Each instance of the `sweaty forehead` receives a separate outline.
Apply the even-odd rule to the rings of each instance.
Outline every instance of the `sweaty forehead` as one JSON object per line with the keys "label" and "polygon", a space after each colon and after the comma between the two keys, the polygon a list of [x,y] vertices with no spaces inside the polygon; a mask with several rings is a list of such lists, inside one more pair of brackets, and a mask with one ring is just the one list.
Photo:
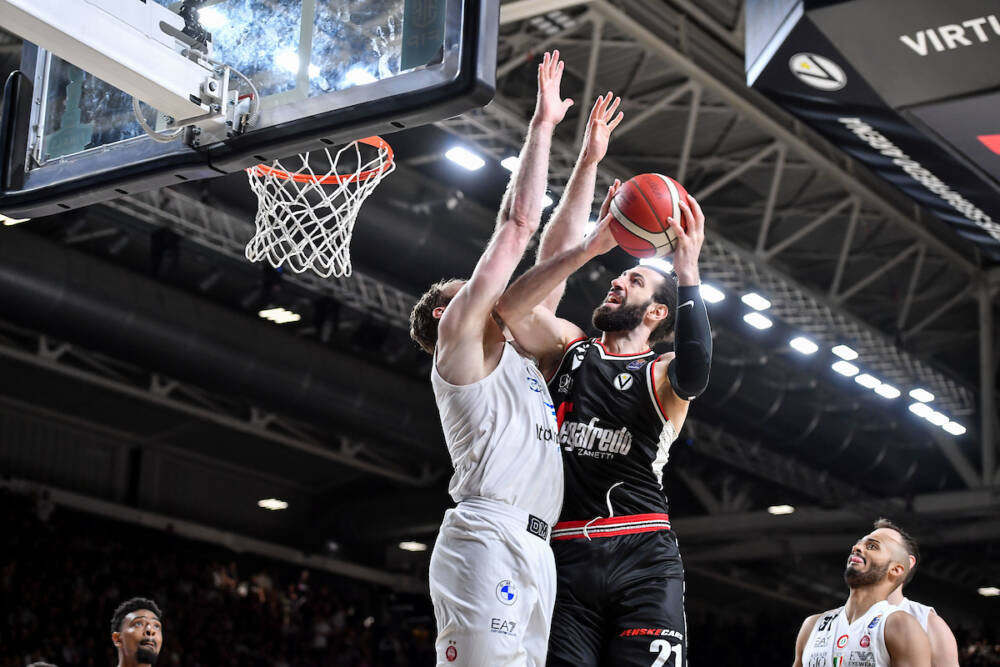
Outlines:
{"label": "sweaty forehead", "polygon": [[862,541],[875,540],[884,545],[888,548],[902,550],[904,553],[906,550],[900,535],[894,530],[887,528],[878,528],[862,538]]}
{"label": "sweaty forehead", "polygon": [[660,281],[664,280],[664,276],[657,271],[643,266],[639,266],[625,271],[625,275],[629,275],[635,273],[642,275],[647,285],[653,286],[658,285]]}
{"label": "sweaty forehead", "polygon": [[125,623],[127,624],[137,619],[144,618],[142,619],[160,621],[159,617],[155,613],[150,610],[142,609],[141,609],[128,613],[125,618]]}

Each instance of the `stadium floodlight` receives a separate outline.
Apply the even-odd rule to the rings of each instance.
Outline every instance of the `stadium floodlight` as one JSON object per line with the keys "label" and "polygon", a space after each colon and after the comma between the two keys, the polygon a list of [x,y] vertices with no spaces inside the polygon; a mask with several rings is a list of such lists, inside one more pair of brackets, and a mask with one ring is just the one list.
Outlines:
{"label": "stadium floodlight", "polygon": [[649,257],[640,259],[639,264],[641,266],[650,266],[661,272],[669,274],[673,271],[673,266],[670,261],[656,257]]}
{"label": "stadium floodlight", "polygon": [[925,417],[928,421],[936,426],[943,426],[951,420],[945,415],[937,411],[933,411]]}
{"label": "stadium floodlight", "polygon": [[963,435],[967,430],[965,427],[958,423],[953,421],[949,421],[941,427],[948,433],[956,436]]}
{"label": "stadium floodlight", "polygon": [[414,541],[403,541],[398,545],[401,550],[413,552],[422,552],[427,550],[427,546],[425,543]]}
{"label": "stadium floodlight", "polygon": [[789,343],[792,348],[804,355],[811,355],[818,351],[819,347],[815,342],[805,337],[799,336],[792,339]]}
{"label": "stadium floodlight", "polygon": [[977,589],[978,594],[985,597],[989,597],[1000,596],[1000,588],[996,587],[982,587]]}
{"label": "stadium floodlight", "polygon": [[792,505],[783,504],[781,505],[773,505],[768,507],[767,510],[770,514],[775,515],[785,515],[793,513],[795,509]]}
{"label": "stadium floodlight", "polygon": [[288,502],[274,498],[266,498],[258,501],[258,506],[264,509],[274,511],[286,509],[288,506]]}
{"label": "stadium floodlight", "polygon": [[743,316],[744,321],[756,328],[762,330],[770,328],[773,324],[771,320],[757,312],[751,312]]}
{"label": "stadium floodlight", "polygon": [[866,388],[870,389],[874,389],[881,385],[881,381],[867,373],[862,373],[854,378],[857,383]]}
{"label": "stadium floodlight", "polygon": [[932,412],[934,412],[932,408],[924,403],[918,403],[914,403],[908,406],[909,410],[918,416],[926,419]]}
{"label": "stadium floodlight", "polygon": [[302,318],[299,314],[281,307],[277,307],[259,311],[257,316],[271,321],[277,324],[284,324],[298,321]]}
{"label": "stadium floodlight", "polygon": [[19,224],[30,220],[30,218],[14,218],[1,214],[0,215],[0,222],[5,226],[11,226]]}
{"label": "stadium floodlight", "polygon": [[480,169],[485,165],[485,161],[479,156],[465,148],[460,146],[456,146],[448,150],[444,155],[451,161],[468,170],[473,171]]}
{"label": "stadium floodlight", "polygon": [[708,283],[701,283],[699,290],[702,297],[707,303],[718,303],[722,301],[726,298],[724,293],[722,291]]}
{"label": "stadium floodlight", "polygon": [[832,348],[832,352],[837,356],[847,361],[851,361],[857,359],[859,355],[856,351],[845,345],[841,344]]}
{"label": "stadium floodlight", "polygon": [[[344,76],[345,81],[353,85],[363,85],[375,82],[378,79],[369,71],[361,67],[355,67],[348,71]],[[311,71],[309,76],[316,76]]]}
{"label": "stadium floodlight", "polygon": [[887,383],[883,383],[874,388],[874,392],[887,399],[894,399],[899,397],[902,393],[895,387]]}
{"label": "stadium floodlight", "polygon": [[908,393],[910,397],[918,401],[925,403],[930,402],[934,400],[934,395],[925,389],[921,388],[915,388]]}
{"label": "stadium floodlight", "polygon": [[519,163],[519,156],[509,156],[500,161],[500,165],[505,169],[512,172],[518,167]]}
{"label": "stadium floodlight", "polygon": [[213,30],[221,27],[228,22],[228,18],[215,7],[203,7],[198,10],[199,23],[205,28],[209,30]]}
{"label": "stadium floodlight", "polygon": [[543,195],[543,209],[549,208],[554,202],[554,201],[550,196],[546,194],[547,195]]}
{"label": "stadium floodlight", "polygon": [[847,377],[856,376],[860,371],[858,367],[846,361],[842,360],[832,364],[832,369],[838,373]]}
{"label": "stadium floodlight", "polygon": [[755,292],[748,292],[741,297],[741,301],[745,304],[758,311],[768,310],[771,306],[771,302],[769,300]]}

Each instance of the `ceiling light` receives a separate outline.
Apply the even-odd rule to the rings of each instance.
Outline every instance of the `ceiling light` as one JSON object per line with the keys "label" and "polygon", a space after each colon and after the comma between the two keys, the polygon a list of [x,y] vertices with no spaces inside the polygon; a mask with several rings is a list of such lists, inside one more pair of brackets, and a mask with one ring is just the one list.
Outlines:
{"label": "ceiling light", "polygon": [[519,156],[509,156],[504,158],[500,163],[503,168],[511,172],[515,171],[519,164]]}
{"label": "ceiling light", "polygon": [[915,403],[908,406],[908,409],[915,414],[923,418],[927,418],[933,411],[931,407],[923,403]]}
{"label": "ceiling light", "polygon": [[862,373],[854,378],[857,383],[866,388],[870,389],[874,389],[882,384],[881,381],[867,373]]}
{"label": "ceiling light", "polygon": [[554,200],[548,195],[543,195],[543,209],[549,208],[554,202]]}
{"label": "ceiling light", "polygon": [[288,506],[288,502],[274,498],[267,498],[258,501],[258,506],[262,508],[274,511],[286,509]]}
{"label": "ceiling light", "polygon": [[448,159],[468,170],[473,171],[480,169],[485,165],[485,161],[481,157],[462,147],[453,147],[444,154]]}
{"label": "ceiling light", "polygon": [[850,377],[857,375],[859,372],[859,368],[854,365],[842,360],[832,364],[832,369],[838,373],[845,376]]}
{"label": "ceiling light", "polygon": [[198,10],[199,23],[205,28],[209,30],[216,29],[224,25],[228,22],[228,18],[214,7],[206,7]]}
{"label": "ceiling light", "polygon": [[769,506],[767,509],[768,512],[773,515],[785,515],[793,513],[796,510],[793,506],[785,504],[781,505],[777,505]]}
{"label": "ceiling light", "polygon": [[275,53],[275,63],[280,67],[293,74],[297,74],[300,67],[300,59],[297,51],[290,49],[286,49]]}
{"label": "ceiling light", "polygon": [[874,388],[874,392],[888,399],[894,399],[899,397],[901,393],[897,388],[888,384],[884,383]]}
{"label": "ceiling light", "polygon": [[5,226],[11,226],[22,223],[26,221],[30,220],[30,218],[14,218],[6,216],[7,215],[0,214],[0,222]]}
{"label": "ceiling light", "polygon": [[398,546],[401,550],[413,552],[422,552],[427,550],[427,546],[425,543],[414,541],[403,541],[405,542],[400,542]]}
{"label": "ceiling light", "polygon": [[976,589],[978,593],[982,596],[991,597],[996,596],[1000,596],[1000,588],[994,587],[984,587]]}
{"label": "ceiling light", "polygon": [[926,403],[934,400],[934,395],[928,391],[922,388],[915,388],[909,392],[909,396],[918,401]]}
{"label": "ceiling light", "polygon": [[344,76],[345,81],[353,85],[363,85],[375,82],[378,79],[366,69],[359,67],[355,67],[348,71]]}
{"label": "ceiling light", "polygon": [[792,348],[805,355],[811,355],[818,351],[818,345],[813,341],[805,337],[800,336],[792,339],[789,344]]}
{"label": "ceiling light", "polygon": [[965,434],[967,429],[963,426],[958,423],[953,421],[950,421],[945,424],[942,427],[945,431],[953,435],[959,436]]}
{"label": "ceiling light", "polygon": [[705,301],[709,303],[717,303],[722,301],[725,299],[725,295],[722,291],[707,283],[701,283],[700,288],[700,294]]}
{"label": "ceiling light", "polygon": [[858,358],[858,353],[850,347],[841,344],[832,348],[832,352],[837,356],[845,360],[850,361]]}
{"label": "ceiling light", "polygon": [[299,314],[281,307],[277,307],[258,311],[259,317],[269,320],[278,324],[284,324],[298,321],[302,318]]}
{"label": "ceiling light", "polygon": [[745,293],[741,298],[742,302],[754,309],[758,311],[766,310],[771,307],[771,302],[762,296],[754,292]]}
{"label": "ceiling light", "polygon": [[673,266],[671,262],[657,257],[640,258],[639,265],[642,266],[649,266],[661,272],[669,274],[673,271]]}
{"label": "ceiling light", "polygon": [[757,312],[752,312],[745,315],[743,318],[745,322],[758,329],[763,330],[771,327],[773,323],[770,319]]}
{"label": "ceiling light", "polygon": [[933,411],[925,417],[928,421],[936,426],[943,426],[950,421],[947,416],[937,411]]}

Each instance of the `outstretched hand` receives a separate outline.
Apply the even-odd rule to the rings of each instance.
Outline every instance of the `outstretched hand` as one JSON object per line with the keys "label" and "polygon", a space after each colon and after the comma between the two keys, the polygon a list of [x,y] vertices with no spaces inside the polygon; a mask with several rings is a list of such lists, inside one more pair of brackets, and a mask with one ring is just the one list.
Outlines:
{"label": "outstretched hand", "polygon": [[611,231],[611,224],[615,219],[613,215],[609,214],[605,214],[586,238],[583,243],[585,250],[592,256],[597,256],[608,252],[618,245]]}
{"label": "outstretched hand", "polygon": [[564,62],[560,60],[558,50],[544,53],[543,60],[538,69],[538,89],[536,107],[533,122],[557,124],[563,120],[567,111],[574,103],[572,99],[562,99],[560,92],[561,77],[564,69]]}
{"label": "outstretched hand", "polygon": [[686,199],[679,202],[683,223],[671,217],[666,220],[677,236],[677,242],[674,253],[674,270],[678,278],[678,285],[695,285],[699,284],[698,260],[705,235],[704,230],[705,217],[699,204],[691,195],[687,195]]}
{"label": "outstretched hand", "polygon": [[621,98],[616,96],[610,91],[597,99],[591,112],[585,132],[583,142],[583,159],[593,163],[599,162],[606,154],[611,133],[620,124],[625,114],[620,111],[615,115],[616,110],[621,102]]}
{"label": "outstretched hand", "polygon": [[611,186],[609,186],[607,194],[600,209],[598,220],[602,220],[607,216],[610,211],[610,206],[613,199],[618,190],[621,186],[621,181],[616,178]]}

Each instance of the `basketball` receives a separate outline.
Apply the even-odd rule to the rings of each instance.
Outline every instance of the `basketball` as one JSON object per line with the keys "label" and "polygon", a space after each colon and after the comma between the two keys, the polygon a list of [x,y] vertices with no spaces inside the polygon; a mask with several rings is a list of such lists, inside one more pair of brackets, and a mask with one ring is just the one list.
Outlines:
{"label": "basketball", "polygon": [[631,255],[639,258],[660,257],[671,254],[676,247],[676,236],[666,220],[671,217],[683,223],[679,202],[687,196],[687,192],[681,184],[667,176],[655,173],[639,174],[626,182],[617,191],[610,205],[610,210],[615,219],[611,223],[611,231],[619,246]]}

